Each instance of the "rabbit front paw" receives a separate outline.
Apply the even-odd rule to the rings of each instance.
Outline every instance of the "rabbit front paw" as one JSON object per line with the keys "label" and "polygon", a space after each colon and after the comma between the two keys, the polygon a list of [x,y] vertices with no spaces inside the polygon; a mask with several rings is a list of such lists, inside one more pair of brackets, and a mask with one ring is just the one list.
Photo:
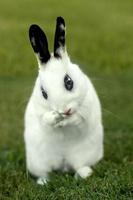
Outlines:
{"label": "rabbit front paw", "polygon": [[56,124],[58,124],[62,119],[61,115],[57,112],[56,111],[53,111],[45,113],[44,117],[43,115],[43,120],[46,124],[54,126],[56,126]]}
{"label": "rabbit front paw", "polygon": [[63,120],[59,121],[59,122],[55,124],[55,127],[59,127],[60,128],[66,126],[68,124],[67,120]]}
{"label": "rabbit front paw", "polygon": [[54,126],[57,127],[63,127],[69,125],[75,125],[73,126],[77,125],[76,126],[80,124],[81,123],[83,119],[78,115],[76,114],[74,114],[65,118],[63,118]]}

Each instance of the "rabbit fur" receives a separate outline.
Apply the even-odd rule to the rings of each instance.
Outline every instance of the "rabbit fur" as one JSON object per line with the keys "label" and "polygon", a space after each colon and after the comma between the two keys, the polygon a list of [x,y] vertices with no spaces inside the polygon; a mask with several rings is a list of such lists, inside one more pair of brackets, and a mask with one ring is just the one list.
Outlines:
{"label": "rabbit fur", "polygon": [[[103,129],[101,113],[101,106],[96,92],[90,80],[79,67],[78,65],[72,63],[67,53],[65,43],[65,23],[62,17],[57,17],[54,45],[54,52],[50,56],[46,35],[38,25],[31,25],[29,32],[30,41],[38,61],[39,71],[32,94],[25,111],[25,127],[24,134],[26,153],[26,160],[27,168],[30,173],[38,178],[38,184],[45,184],[48,180],[50,171],[57,170],[68,171],[73,170],[75,173],[75,177],[86,178],[92,174],[92,170],[91,167],[95,165],[103,156]],[[66,84],[67,84],[68,89],[65,88],[64,77],[68,75]]]}

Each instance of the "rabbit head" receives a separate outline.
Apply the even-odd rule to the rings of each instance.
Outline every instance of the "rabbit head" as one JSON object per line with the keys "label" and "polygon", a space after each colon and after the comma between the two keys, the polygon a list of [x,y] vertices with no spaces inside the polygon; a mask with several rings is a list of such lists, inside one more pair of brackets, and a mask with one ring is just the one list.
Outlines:
{"label": "rabbit head", "polygon": [[71,62],[66,50],[65,41],[65,29],[66,31],[64,19],[61,17],[57,17],[55,34],[54,43],[54,53],[50,54],[49,52],[47,39],[45,34],[41,28],[37,25],[31,25],[29,31],[29,35],[30,41],[37,58],[39,67],[39,73],[38,78],[39,82],[38,86],[38,90],[44,105],[50,108],[50,109],[66,115],[70,115],[75,112],[79,110],[84,98],[86,94],[86,76],[80,69],[77,65]]}

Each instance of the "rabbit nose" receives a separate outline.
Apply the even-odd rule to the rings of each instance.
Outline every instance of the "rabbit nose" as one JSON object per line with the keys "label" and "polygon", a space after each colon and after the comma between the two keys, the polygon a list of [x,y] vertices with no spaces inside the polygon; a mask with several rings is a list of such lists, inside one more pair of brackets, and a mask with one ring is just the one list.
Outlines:
{"label": "rabbit nose", "polygon": [[72,113],[71,112],[71,108],[69,109],[67,109],[63,114],[67,116],[71,115]]}

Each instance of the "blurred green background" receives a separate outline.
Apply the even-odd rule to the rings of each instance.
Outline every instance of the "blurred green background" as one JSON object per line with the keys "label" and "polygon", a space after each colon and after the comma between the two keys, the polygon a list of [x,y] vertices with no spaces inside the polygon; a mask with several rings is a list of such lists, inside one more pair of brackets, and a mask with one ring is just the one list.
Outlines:
{"label": "blurred green background", "polygon": [[[40,0],[35,1],[27,0],[5,0],[0,2],[0,199],[29,199],[51,199],[55,200],[70,199],[82,200],[95,199],[133,199],[133,125],[132,121],[133,111],[133,55],[133,0],[95,0],[91,1],[83,0],[69,0],[65,1],[61,0],[46,0],[48,1]],[[49,43],[49,47],[52,52],[55,27],[55,21],[57,16],[64,16],[67,27],[67,49],[73,61],[79,64],[92,80],[95,86],[101,100],[103,111],[103,121],[105,129],[105,158],[94,168],[94,175],[85,181],[81,180],[75,181],[71,175],[58,173],[51,173],[51,181],[47,186],[41,187],[36,185],[34,180],[26,173],[25,164],[25,158],[23,138],[23,118],[25,107],[31,93],[38,70],[37,63],[28,39],[28,32],[29,26],[33,23],[39,24],[46,32]]]}
{"label": "blurred green background", "polygon": [[5,0],[0,2],[0,57],[0,75],[10,75],[19,74],[25,75],[33,73],[36,71],[34,57],[28,41],[28,29],[31,23],[36,23],[43,26],[49,40],[51,50],[53,50],[53,39],[55,27],[55,21],[56,17],[61,15],[65,18],[67,25],[67,45],[70,56],[84,63],[89,68],[88,63],[93,68],[114,72],[119,70],[131,68],[133,63],[133,55],[132,57],[133,43],[133,3],[131,0],[106,0],[81,1],[79,0],[57,1],[52,0],[46,1],[40,0],[36,1],[26,0],[21,1],[19,0]]}

